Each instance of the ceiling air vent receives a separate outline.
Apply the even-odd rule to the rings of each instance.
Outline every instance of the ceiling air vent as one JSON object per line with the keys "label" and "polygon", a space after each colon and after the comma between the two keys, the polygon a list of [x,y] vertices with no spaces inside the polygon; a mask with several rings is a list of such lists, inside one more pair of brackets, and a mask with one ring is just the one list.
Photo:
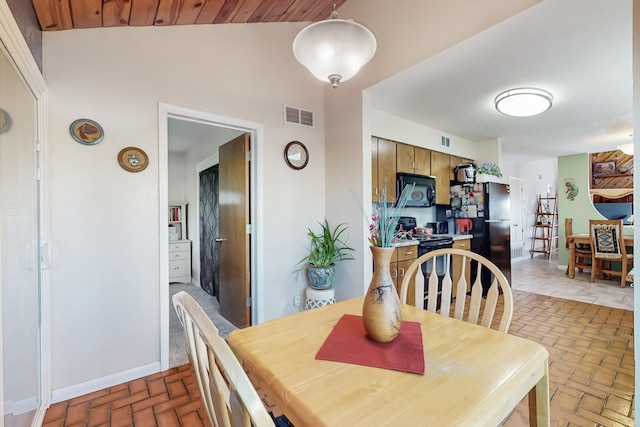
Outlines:
{"label": "ceiling air vent", "polygon": [[312,127],[314,126],[313,119],[313,112],[303,110],[298,108],[284,105],[284,110],[285,122],[290,123],[306,126]]}
{"label": "ceiling air vent", "polygon": [[451,146],[450,139],[449,137],[441,136],[441,146],[444,147],[450,148]]}

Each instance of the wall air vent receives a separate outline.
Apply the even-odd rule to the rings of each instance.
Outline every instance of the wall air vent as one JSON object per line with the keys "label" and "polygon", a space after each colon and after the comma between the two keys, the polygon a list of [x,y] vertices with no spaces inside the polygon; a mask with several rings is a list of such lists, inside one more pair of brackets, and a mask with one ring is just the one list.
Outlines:
{"label": "wall air vent", "polygon": [[314,127],[313,118],[313,112],[304,110],[298,108],[285,105],[284,108],[284,115],[286,123],[291,123],[305,126]]}
{"label": "wall air vent", "polygon": [[449,137],[441,136],[441,146],[443,147],[450,148],[451,146],[451,142]]}

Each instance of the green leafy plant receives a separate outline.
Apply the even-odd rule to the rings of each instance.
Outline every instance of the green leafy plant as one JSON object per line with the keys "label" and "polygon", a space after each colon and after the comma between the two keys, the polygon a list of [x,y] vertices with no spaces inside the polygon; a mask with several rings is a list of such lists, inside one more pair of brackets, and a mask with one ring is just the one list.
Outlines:
{"label": "green leafy plant", "polygon": [[387,197],[386,186],[382,191],[381,197],[377,201],[373,203],[373,211],[369,225],[369,229],[370,233],[369,240],[372,246],[383,247],[391,247],[393,243],[397,240],[397,232],[396,228],[400,217],[415,188],[415,184],[405,186],[395,205],[388,202]]}
{"label": "green leafy plant", "polygon": [[352,252],[355,250],[346,244],[346,238],[342,238],[348,227],[344,224],[340,224],[334,228],[331,228],[326,218],[323,223],[319,223],[321,226],[321,233],[316,233],[309,229],[308,232],[311,242],[308,255],[303,258],[298,264],[303,264],[296,272],[303,270],[307,263],[319,267],[330,267],[338,261],[349,260],[353,260]]}
{"label": "green leafy plant", "polygon": [[478,174],[479,173],[496,176],[498,177],[502,177],[502,174],[500,170],[499,166],[493,163],[483,163],[477,170]]}

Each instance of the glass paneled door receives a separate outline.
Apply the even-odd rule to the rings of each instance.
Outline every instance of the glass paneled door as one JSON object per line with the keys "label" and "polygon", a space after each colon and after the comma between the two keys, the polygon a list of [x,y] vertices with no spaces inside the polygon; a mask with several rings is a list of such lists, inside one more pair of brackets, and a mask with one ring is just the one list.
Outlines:
{"label": "glass paneled door", "polygon": [[41,266],[39,223],[39,182],[37,170],[38,159],[36,150],[38,105],[35,97],[14,65],[2,43],[0,43],[0,254],[2,333],[2,400],[4,425],[12,427],[32,425],[42,401],[40,296]]}

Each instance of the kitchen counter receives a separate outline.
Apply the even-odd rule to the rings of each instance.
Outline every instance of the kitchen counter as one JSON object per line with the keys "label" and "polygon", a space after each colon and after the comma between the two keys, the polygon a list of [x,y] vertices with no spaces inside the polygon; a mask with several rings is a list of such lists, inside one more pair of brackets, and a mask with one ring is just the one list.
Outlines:
{"label": "kitchen counter", "polygon": [[416,240],[398,240],[392,244],[392,247],[400,247],[418,245],[420,241]]}
{"label": "kitchen counter", "polygon": [[474,237],[470,234],[433,234],[433,236],[445,236],[452,237],[454,241],[460,240],[464,240],[473,238]]}

